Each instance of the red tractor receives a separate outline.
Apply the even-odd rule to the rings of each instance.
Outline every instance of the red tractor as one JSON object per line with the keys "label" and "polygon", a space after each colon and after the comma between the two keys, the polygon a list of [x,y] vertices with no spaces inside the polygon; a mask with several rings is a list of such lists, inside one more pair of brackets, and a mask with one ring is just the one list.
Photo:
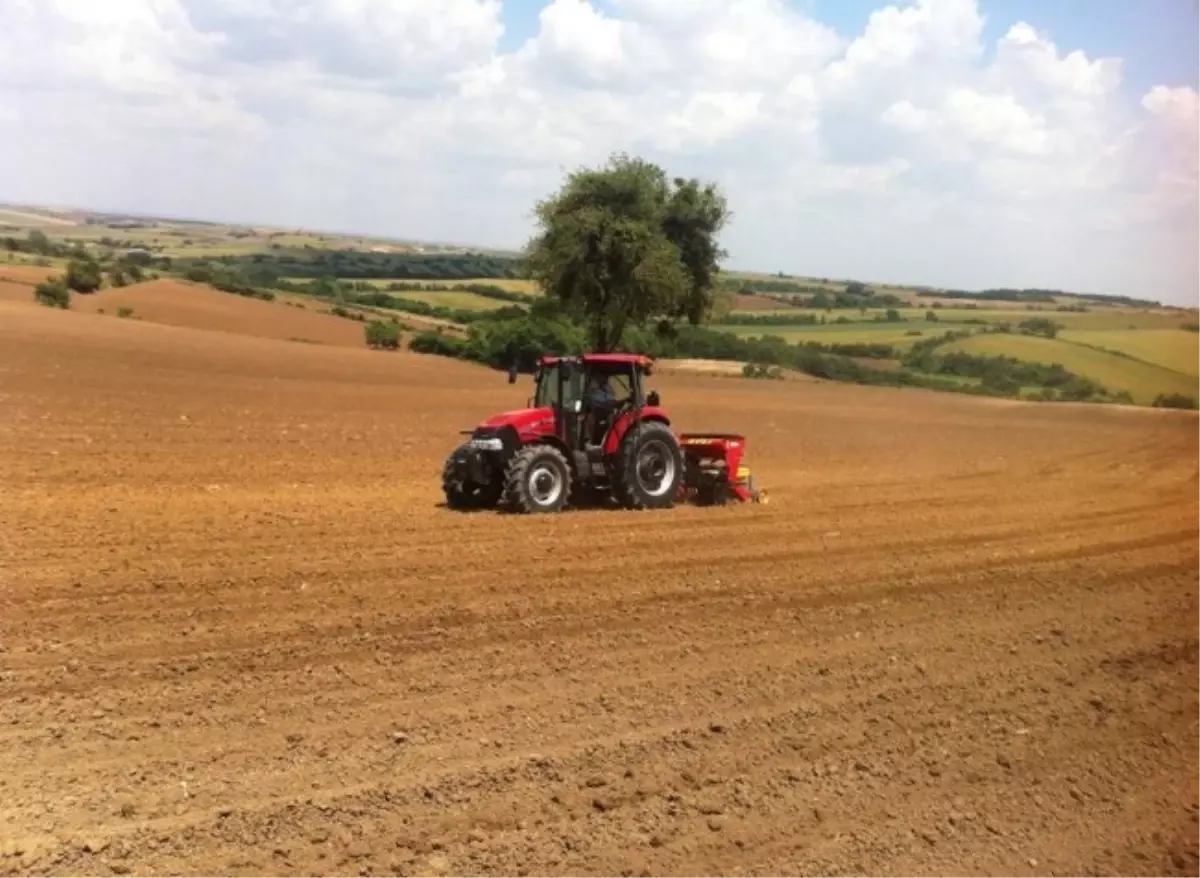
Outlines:
{"label": "red tractor", "polygon": [[[645,392],[642,378],[651,374],[653,363],[649,357],[626,354],[589,354],[577,357],[544,356],[537,367],[535,396],[526,408],[495,415],[466,433],[470,437],[451,453],[444,466],[442,479],[448,507],[458,509],[504,508],[523,513],[557,512],[567,505],[612,500],[630,509],[668,508],[681,499],[721,505],[731,499],[765,503],[765,493],[757,490],[741,461],[746,440],[738,434],[674,434],[656,391]],[[516,380],[516,372],[510,372],[510,384]]]}

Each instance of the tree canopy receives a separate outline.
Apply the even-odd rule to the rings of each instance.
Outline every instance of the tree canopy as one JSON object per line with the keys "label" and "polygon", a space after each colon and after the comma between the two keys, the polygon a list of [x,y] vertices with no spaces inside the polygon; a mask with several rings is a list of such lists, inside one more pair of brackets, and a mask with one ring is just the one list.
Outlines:
{"label": "tree canopy", "polygon": [[101,269],[97,262],[90,258],[79,258],[71,260],[68,264],[65,279],[66,285],[72,290],[82,293],[92,293],[99,289],[103,282]]}
{"label": "tree canopy", "polygon": [[653,320],[665,328],[682,319],[695,326],[707,319],[714,305],[714,288],[720,260],[724,255],[715,238],[730,216],[725,198],[714,183],[703,184],[696,179],[670,178],[659,165],[618,153],[603,168],[575,170],[557,193],[536,205],[539,232],[525,249],[530,275],[573,316],[587,325],[591,349],[602,352],[615,350],[627,328],[643,326]]}

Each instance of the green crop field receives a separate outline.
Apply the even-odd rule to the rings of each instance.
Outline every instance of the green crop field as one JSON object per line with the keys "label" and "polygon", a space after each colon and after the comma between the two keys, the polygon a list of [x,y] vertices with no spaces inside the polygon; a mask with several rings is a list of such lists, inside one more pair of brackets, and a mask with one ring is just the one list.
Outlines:
{"label": "green crop field", "polygon": [[1068,313],[1048,311],[1032,315],[1045,317],[1061,325],[1068,330],[1136,330],[1177,329],[1187,322],[1195,320],[1195,316],[1172,311],[1123,308],[1105,308],[1092,310],[1085,313]]}
{"label": "green crop field", "polygon": [[940,352],[960,351],[981,356],[1009,356],[1020,360],[1045,364],[1059,364],[1065,369],[1100,383],[1114,391],[1128,391],[1137,403],[1148,404],[1160,393],[1178,393],[1197,398],[1200,383],[1197,379],[1166,368],[1065,340],[1013,334],[988,334],[961,340],[938,348]]}
{"label": "green crop field", "polygon": [[465,278],[463,279],[455,279],[423,280],[418,282],[432,284],[440,286],[454,286],[475,284],[493,286],[506,290],[525,294],[531,296],[540,295],[540,289],[534,281],[525,279],[501,278]]}
{"label": "green crop field", "polygon": [[70,260],[59,257],[46,257],[23,253],[10,253],[0,258],[0,273],[6,265],[31,266],[65,273]]}
{"label": "green crop field", "polygon": [[468,292],[453,290],[448,290],[444,292],[397,292],[393,294],[396,298],[422,302],[433,306],[480,311],[494,310],[514,304]]}
{"label": "green crop field", "polygon": [[[1017,324],[1028,319],[1046,318],[1070,330],[1114,330],[1177,329],[1183,324],[1196,319],[1194,314],[1156,310],[1147,310],[1124,308],[1098,308],[1084,312],[1059,312],[1047,309],[1035,311],[1025,309],[913,308],[895,308],[907,322],[930,326],[961,324],[965,321]],[[854,323],[874,323],[874,315],[884,313],[885,309],[871,309],[864,316],[858,310],[835,310],[828,313],[821,309],[780,308],[769,310],[732,312],[728,319],[733,325],[739,316],[756,317],[771,315],[797,316],[802,315],[824,316],[830,322],[842,316]],[[931,310],[938,316],[938,323],[925,322],[925,314]],[[785,330],[793,327],[778,327]]]}
{"label": "green crop field", "polygon": [[1164,367],[1193,377],[1200,376],[1200,334],[1177,329],[1151,329],[1147,330],[1126,330],[1104,331],[1080,330],[1065,331],[1059,335],[1065,340],[1123,354],[1151,364]]}
{"label": "green crop field", "polygon": [[[350,283],[365,283],[386,292],[392,284],[417,284],[450,288],[471,285],[486,285],[530,296],[540,295],[539,289],[533,281],[522,279],[498,278],[425,279],[389,278],[356,278],[339,278]],[[299,284],[309,283],[314,279],[307,277],[288,277],[283,280]],[[501,307],[507,303],[494,299],[494,307]],[[427,291],[396,291],[400,292],[415,292],[422,295]],[[435,291],[429,291],[431,295],[441,295]]]}
{"label": "green crop field", "polygon": [[[892,345],[902,350],[921,340],[939,335],[950,328],[944,325],[901,323],[878,323],[867,321],[847,324],[828,324],[821,326],[751,326],[725,325],[713,327],[718,330],[731,332],[743,338],[761,337],[768,335],[780,337],[792,343],[816,342],[822,344],[849,343],[876,343]],[[918,331],[921,335],[907,335]]]}

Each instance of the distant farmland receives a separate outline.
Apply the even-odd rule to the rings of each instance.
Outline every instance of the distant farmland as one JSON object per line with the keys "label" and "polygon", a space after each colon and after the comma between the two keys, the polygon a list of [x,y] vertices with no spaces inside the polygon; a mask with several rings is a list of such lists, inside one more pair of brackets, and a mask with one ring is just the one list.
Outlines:
{"label": "distant farmland", "polygon": [[1065,340],[1128,355],[1142,361],[1195,377],[1200,375],[1200,337],[1197,333],[1174,329],[1154,329],[1148,330],[1098,331],[1066,331],[1059,335]]}
{"label": "distant farmland", "polygon": [[1025,361],[1049,365],[1057,363],[1066,369],[1098,382],[1113,390],[1129,392],[1136,403],[1149,404],[1159,393],[1176,393],[1197,397],[1199,379],[1167,368],[1065,340],[1007,334],[987,334],[947,344],[945,350],[992,356],[1009,356]]}

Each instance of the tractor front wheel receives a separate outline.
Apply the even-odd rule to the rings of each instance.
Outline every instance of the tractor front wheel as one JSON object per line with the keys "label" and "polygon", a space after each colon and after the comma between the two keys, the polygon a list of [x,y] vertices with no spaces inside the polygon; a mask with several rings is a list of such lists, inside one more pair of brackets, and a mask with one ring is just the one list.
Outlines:
{"label": "tractor front wheel", "polygon": [[622,445],[614,486],[617,498],[626,507],[636,509],[672,508],[678,495],[684,471],[684,460],[678,441],[668,426],[658,421],[636,423],[629,431]]}
{"label": "tractor front wheel", "polygon": [[470,480],[460,477],[458,473],[457,460],[460,454],[465,453],[467,446],[463,445],[454,451],[447,459],[443,467],[442,484],[448,508],[459,510],[477,510],[493,508],[500,500],[503,484],[499,481],[489,484],[478,484]]}
{"label": "tractor front wheel", "polygon": [[532,445],[520,449],[511,459],[505,475],[504,498],[505,504],[512,510],[525,513],[544,513],[560,511],[566,505],[571,491],[572,473],[566,457],[555,447],[548,445]]}

